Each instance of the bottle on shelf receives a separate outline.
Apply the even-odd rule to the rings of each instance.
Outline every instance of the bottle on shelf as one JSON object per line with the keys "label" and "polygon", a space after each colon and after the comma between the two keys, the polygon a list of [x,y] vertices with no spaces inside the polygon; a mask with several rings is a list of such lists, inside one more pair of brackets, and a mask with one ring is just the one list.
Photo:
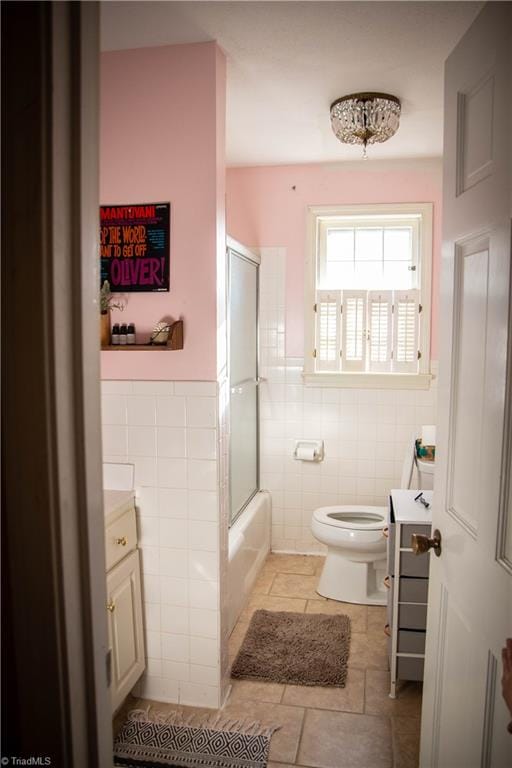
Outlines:
{"label": "bottle on shelf", "polygon": [[120,333],[119,324],[115,323],[112,328],[111,337],[111,344],[114,345],[119,345],[120,343]]}
{"label": "bottle on shelf", "polygon": [[127,326],[124,322],[120,327],[119,336],[119,344],[122,345],[126,345],[127,343]]}
{"label": "bottle on shelf", "polygon": [[135,345],[136,341],[135,332],[135,324],[133,323],[129,323],[127,327],[127,342],[125,342],[129,345]]}

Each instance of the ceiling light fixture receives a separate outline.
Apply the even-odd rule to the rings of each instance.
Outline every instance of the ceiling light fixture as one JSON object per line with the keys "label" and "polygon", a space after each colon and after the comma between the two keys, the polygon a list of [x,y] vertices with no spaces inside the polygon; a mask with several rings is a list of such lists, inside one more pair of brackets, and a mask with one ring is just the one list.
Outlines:
{"label": "ceiling light fixture", "polygon": [[401,110],[400,100],[396,97],[388,94],[372,92],[362,92],[345,96],[338,99],[331,104],[330,113],[332,129],[337,138],[343,143],[363,145],[363,159],[367,158],[366,148],[368,144],[381,143],[392,137],[398,129]]}

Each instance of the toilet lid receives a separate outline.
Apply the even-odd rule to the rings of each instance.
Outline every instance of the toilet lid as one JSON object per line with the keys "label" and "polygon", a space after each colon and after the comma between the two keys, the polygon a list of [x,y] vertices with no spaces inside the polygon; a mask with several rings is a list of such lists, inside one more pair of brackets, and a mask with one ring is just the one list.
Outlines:
{"label": "toilet lid", "polygon": [[348,529],[359,530],[375,530],[382,529],[386,522],[387,508],[383,507],[355,505],[346,506],[328,507],[319,508],[313,513],[316,520],[324,524]]}

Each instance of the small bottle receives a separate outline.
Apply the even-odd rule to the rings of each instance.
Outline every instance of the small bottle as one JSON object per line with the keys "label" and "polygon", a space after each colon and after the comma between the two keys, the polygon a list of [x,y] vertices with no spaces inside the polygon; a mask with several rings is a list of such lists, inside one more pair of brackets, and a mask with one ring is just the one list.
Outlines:
{"label": "small bottle", "polygon": [[134,345],[135,343],[135,324],[133,323],[129,323],[127,327],[127,344],[130,345]]}
{"label": "small bottle", "polygon": [[126,345],[127,343],[127,328],[126,324],[123,323],[120,327],[119,336],[119,344],[122,345]]}
{"label": "small bottle", "polygon": [[119,345],[120,343],[120,338],[119,334],[120,332],[118,323],[115,323],[112,329],[111,338],[111,344],[114,345]]}

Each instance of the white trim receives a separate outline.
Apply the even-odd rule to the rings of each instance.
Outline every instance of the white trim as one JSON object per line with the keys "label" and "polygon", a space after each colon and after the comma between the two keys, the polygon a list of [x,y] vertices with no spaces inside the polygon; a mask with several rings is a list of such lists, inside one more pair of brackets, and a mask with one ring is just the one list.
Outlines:
{"label": "white trim", "polygon": [[369,373],[365,372],[341,373],[320,372],[316,373],[303,372],[302,376],[305,386],[328,387],[378,389],[429,389],[434,378],[434,374]]}
{"label": "white trim", "polygon": [[[343,372],[351,372],[364,373],[368,354],[368,329],[367,318],[368,302],[368,291],[348,290],[342,292],[342,305],[343,309],[342,320],[341,346],[342,348],[342,368]],[[347,329],[349,318],[348,304],[350,301],[361,302],[362,306],[361,318],[362,326],[359,330],[359,340],[354,336],[354,343],[357,348],[358,340],[361,347],[361,357],[348,359],[348,348]],[[352,318],[356,323],[357,329],[357,317]],[[357,314],[357,305],[356,303],[356,316]]]}
{"label": "white trim", "polygon": [[[431,314],[433,222],[433,203],[403,203],[385,204],[326,206],[309,206],[307,210],[307,230],[304,291],[305,301],[305,325],[304,372],[306,379],[308,376],[321,377],[322,373],[315,373],[315,359],[313,355],[315,344],[315,320],[314,309],[316,290],[317,253],[320,222],[322,218],[338,218],[342,216],[402,215],[421,214],[419,238],[421,246],[420,267],[420,297],[419,302],[422,306],[422,316],[420,320],[419,347],[421,354],[417,374],[407,374],[407,376],[424,376],[426,381],[430,380],[430,348]],[[362,377],[379,375],[377,374],[355,373],[361,383],[356,386],[364,386]],[[398,377],[403,374],[382,374]],[[423,383],[419,388],[425,388]],[[407,388],[412,388],[410,383]]]}
{"label": "white trim", "polygon": [[234,251],[245,258],[253,262],[258,265],[262,264],[260,256],[251,250],[228,235],[226,238],[226,249]]}

